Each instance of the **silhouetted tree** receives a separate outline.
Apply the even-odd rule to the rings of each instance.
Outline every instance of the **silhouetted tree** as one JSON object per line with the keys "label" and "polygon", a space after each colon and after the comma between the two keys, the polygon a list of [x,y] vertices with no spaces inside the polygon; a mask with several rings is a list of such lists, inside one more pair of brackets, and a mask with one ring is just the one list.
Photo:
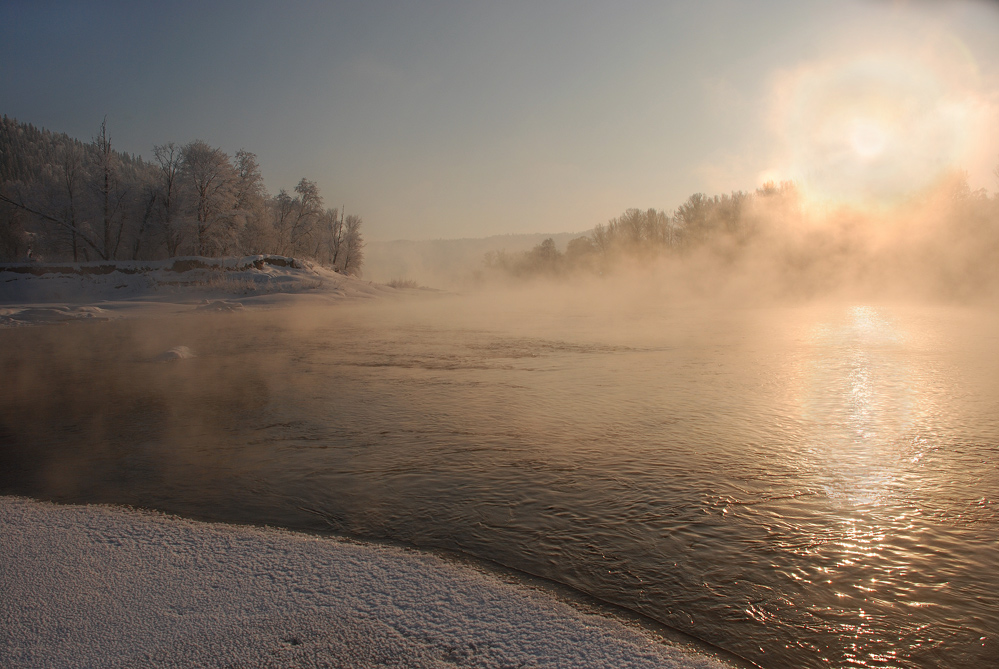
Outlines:
{"label": "silhouetted tree", "polygon": [[564,256],[566,264],[572,269],[587,269],[591,270],[595,269],[596,260],[599,253],[596,244],[592,241],[590,237],[583,236],[571,240],[568,242]]}

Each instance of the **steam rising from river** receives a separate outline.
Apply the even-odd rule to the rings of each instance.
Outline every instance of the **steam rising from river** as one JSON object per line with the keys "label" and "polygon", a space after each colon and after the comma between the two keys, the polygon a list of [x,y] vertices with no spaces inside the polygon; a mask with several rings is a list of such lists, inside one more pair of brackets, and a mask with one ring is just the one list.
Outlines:
{"label": "steam rising from river", "polygon": [[879,304],[829,297],[805,300],[771,268],[764,276],[782,290],[765,291],[749,254],[737,264],[708,248],[676,260],[622,265],[612,273],[492,286],[462,295],[405,291],[400,297],[363,302],[286,307],[0,330],[0,490],[58,500],[131,504],[208,519],[277,525],[457,550],[570,584],[761,662],[793,666],[861,664],[893,652],[899,666],[976,666],[996,650],[994,539],[999,517],[995,471],[986,467],[997,443],[995,317],[987,308]]}
{"label": "steam rising from river", "polygon": [[483,268],[455,275],[449,285],[469,295],[477,288],[499,295],[514,286],[521,300],[573,299],[577,293],[597,310],[605,303],[615,309],[622,302],[637,301],[651,307],[658,298],[673,302],[777,304],[829,299],[965,301],[992,300],[999,285],[999,198],[969,190],[964,174],[954,173],[941,178],[934,187],[892,206],[862,207],[813,201],[791,183],[720,198],[692,198],[675,212],[631,210],[585,238],[545,249],[543,244],[529,252],[493,254]]}

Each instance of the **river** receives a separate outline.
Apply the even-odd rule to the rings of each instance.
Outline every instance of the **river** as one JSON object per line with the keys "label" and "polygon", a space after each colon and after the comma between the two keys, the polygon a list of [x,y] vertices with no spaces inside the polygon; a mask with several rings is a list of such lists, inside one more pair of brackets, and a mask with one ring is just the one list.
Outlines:
{"label": "river", "polygon": [[[457,551],[556,581],[642,614],[767,667],[981,667],[999,664],[999,322],[994,309],[839,302],[779,307],[609,304],[534,302],[514,296],[501,299],[455,297],[302,310],[284,309],[1,330],[0,491],[68,502],[110,502],[153,508],[197,518],[276,525]],[[195,356],[163,363],[157,356],[180,344]]]}

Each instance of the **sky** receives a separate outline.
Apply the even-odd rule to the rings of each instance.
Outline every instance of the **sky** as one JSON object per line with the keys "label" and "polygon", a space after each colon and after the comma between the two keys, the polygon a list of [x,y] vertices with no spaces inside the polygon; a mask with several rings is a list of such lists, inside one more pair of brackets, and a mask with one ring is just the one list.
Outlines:
{"label": "sky", "polygon": [[672,210],[695,192],[714,194],[753,189],[768,180],[793,180],[819,201],[860,203],[904,197],[955,169],[967,170],[971,187],[999,190],[994,170],[999,163],[999,2],[783,1],[618,2],[562,1],[281,2],[65,2],[6,0],[0,4],[0,114],[90,141],[105,115],[114,148],[149,158],[153,145],[202,139],[232,154],[242,147],[257,154],[269,192],[292,188],[302,176],[317,182],[327,204],[362,216],[368,240],[460,238],[516,233],[585,231],[633,207]]}

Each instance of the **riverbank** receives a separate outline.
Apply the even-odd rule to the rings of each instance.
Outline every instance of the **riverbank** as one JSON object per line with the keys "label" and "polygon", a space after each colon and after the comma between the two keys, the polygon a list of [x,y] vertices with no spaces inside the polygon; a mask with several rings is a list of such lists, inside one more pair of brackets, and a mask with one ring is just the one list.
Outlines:
{"label": "riverbank", "polygon": [[159,261],[116,261],[77,263],[0,263],[0,326],[17,326],[81,320],[103,320],[136,315],[172,315],[196,308],[215,311],[229,311],[305,304],[321,306],[342,302],[408,295],[427,295],[437,292],[426,289],[390,286],[371,282],[294,258],[270,255],[216,258],[185,257]]}
{"label": "riverbank", "polygon": [[97,667],[178,666],[356,667],[373,666],[436,667],[466,666],[635,667],[722,668],[720,661],[667,645],[649,633],[600,616],[583,613],[541,591],[501,581],[498,577],[418,551],[263,528],[202,523],[150,512],[103,506],[65,506],[0,496],[0,636],[0,665],[24,667],[83,666]]}

